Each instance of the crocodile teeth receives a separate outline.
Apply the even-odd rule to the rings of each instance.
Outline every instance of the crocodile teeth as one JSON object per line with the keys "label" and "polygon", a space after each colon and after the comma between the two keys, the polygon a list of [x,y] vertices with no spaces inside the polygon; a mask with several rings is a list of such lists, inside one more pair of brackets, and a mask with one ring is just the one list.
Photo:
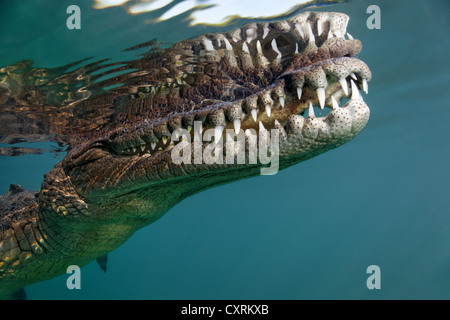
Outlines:
{"label": "crocodile teeth", "polygon": [[249,48],[248,47],[246,43],[244,42],[242,46],[243,53],[244,52],[245,52],[249,54],[250,54]]}
{"label": "crocodile teeth", "polygon": [[263,37],[261,38],[265,39],[267,36],[270,30],[269,30],[267,26],[265,26],[264,29]]}
{"label": "crocodile teeth", "polygon": [[206,50],[209,51],[213,51],[215,50],[213,45],[212,41],[208,39],[204,39],[203,42]]}
{"label": "crocodile teeth", "polygon": [[157,143],[153,142],[151,144],[151,149],[154,150],[156,146],[156,144]]}
{"label": "crocodile teeth", "polygon": [[145,145],[141,145],[140,148],[143,153],[145,149]]}
{"label": "crocodile teeth", "polygon": [[333,38],[333,35],[330,29],[328,33],[327,39]]}
{"label": "crocodile teeth", "polygon": [[307,30],[310,44],[311,42],[315,42],[315,38],[313,33],[312,30],[311,26],[308,22],[306,25],[307,26]]}
{"label": "crocodile teeth", "polygon": [[302,38],[305,38],[305,36],[301,27],[300,24],[296,23],[295,23],[295,27],[297,30],[299,34]]}
{"label": "crocodile teeth", "polygon": [[188,129],[188,132],[191,132],[192,128],[193,127],[189,125],[187,129]]}
{"label": "crocodile teeth", "polygon": [[368,79],[364,78],[362,80],[363,91],[364,90],[367,95],[368,93],[368,85],[367,80]]}
{"label": "crocodile teeth", "polygon": [[252,109],[251,112],[252,117],[255,122],[257,121],[257,111],[256,109]]}
{"label": "crocodile teeth", "polygon": [[133,153],[137,152],[136,151],[136,148],[134,146],[132,149]]}
{"label": "crocodile teeth", "polygon": [[163,144],[166,144],[167,142],[167,137],[165,136],[163,136],[162,139]]}
{"label": "crocodile teeth", "polygon": [[297,87],[297,92],[298,98],[300,101],[302,94],[302,88],[301,87]]}
{"label": "crocodile teeth", "polygon": [[274,38],[271,43],[272,47],[272,48],[277,54],[277,55],[276,59],[280,59],[282,56],[282,55],[277,46],[276,39]]}
{"label": "crocodile teeth", "polygon": [[339,106],[339,104],[334,96],[331,97],[332,101],[332,106],[334,110],[341,108]]}
{"label": "crocodile teeth", "polygon": [[285,104],[285,100],[284,97],[281,96],[280,98],[279,96],[279,100],[280,104],[284,109]]}
{"label": "crocodile teeth", "polygon": [[240,130],[241,125],[241,121],[240,119],[236,119],[233,121],[235,133],[238,134]]}
{"label": "crocodile teeth", "polygon": [[227,38],[224,38],[224,40],[227,52],[228,51],[232,51],[233,49],[230,43]]}
{"label": "crocodile teeth", "polygon": [[271,115],[271,107],[268,105],[266,105],[265,109],[268,116],[269,118]]}
{"label": "crocodile teeth", "polygon": [[257,50],[257,52],[262,55],[263,55],[263,53],[260,41],[258,39],[256,44]]}
{"label": "crocodile teeth", "polygon": [[317,88],[318,89],[316,91],[318,96],[320,107],[323,111],[325,104],[325,89],[323,88]]}
{"label": "crocodile teeth", "polygon": [[348,96],[348,86],[347,82],[345,78],[341,78],[339,81],[346,96]]}
{"label": "crocodile teeth", "polygon": [[224,131],[224,126],[217,126],[215,127],[214,136],[214,143],[218,144],[222,135],[223,129]]}
{"label": "crocodile teeth", "polygon": [[352,79],[351,81],[352,93],[351,100],[358,99],[362,99],[358,89],[356,85]]}
{"label": "crocodile teeth", "polygon": [[308,117],[313,118],[315,117],[313,106],[311,102],[310,102],[309,106]]}
{"label": "crocodile teeth", "polygon": [[319,36],[322,34],[323,30],[323,22],[319,19],[317,22],[317,30],[318,30],[317,32]]}

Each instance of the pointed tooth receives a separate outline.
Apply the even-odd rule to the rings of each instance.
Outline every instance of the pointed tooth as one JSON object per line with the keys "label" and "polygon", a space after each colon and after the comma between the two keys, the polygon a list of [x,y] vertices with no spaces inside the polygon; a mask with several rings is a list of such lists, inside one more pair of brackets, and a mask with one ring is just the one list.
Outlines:
{"label": "pointed tooth", "polygon": [[334,96],[331,97],[332,101],[332,106],[334,110],[341,108],[339,107],[339,103],[338,102]]}
{"label": "pointed tooth", "polygon": [[348,85],[346,79],[347,78],[341,78],[339,81],[346,96],[348,96]]}
{"label": "pointed tooth", "polygon": [[317,25],[318,35],[320,36],[322,34],[323,30],[323,24],[321,19],[318,19],[317,21]]}
{"label": "pointed tooth", "polygon": [[354,40],[353,36],[351,34],[347,33],[347,35],[349,39],[350,40]]}
{"label": "pointed tooth", "polygon": [[355,73],[351,73],[350,76],[355,80],[357,80],[357,75],[356,77]]}
{"label": "pointed tooth", "polygon": [[159,146],[158,151],[162,151],[162,147],[160,147]]}
{"label": "pointed tooth", "polygon": [[316,91],[318,96],[320,108],[323,110],[325,105],[325,89],[323,88],[317,88],[317,90]]}
{"label": "pointed tooth", "polygon": [[266,105],[265,109],[268,116],[269,118],[271,114],[271,107],[268,105]]}
{"label": "pointed tooth", "polygon": [[238,134],[240,131],[241,124],[241,120],[240,119],[236,119],[233,121],[235,133]]}
{"label": "pointed tooth", "polygon": [[296,45],[295,50],[296,55],[298,52],[299,54],[298,49],[298,43],[294,44]]}
{"label": "pointed tooth", "polygon": [[141,145],[140,148],[143,153],[145,149],[145,145]]}
{"label": "pointed tooth", "polygon": [[299,23],[295,23],[295,27],[302,38],[306,38],[305,37],[304,33]]}
{"label": "pointed tooth", "polygon": [[279,99],[280,104],[282,107],[283,109],[285,105],[285,100],[283,96],[280,96]]}
{"label": "pointed tooth", "polygon": [[272,47],[272,48],[277,54],[277,55],[276,59],[280,59],[282,56],[282,55],[277,46],[276,39],[274,38],[271,43]]}
{"label": "pointed tooth", "polygon": [[274,122],[275,126],[280,125],[280,123],[276,118]]}
{"label": "pointed tooth", "polygon": [[224,38],[224,40],[226,48],[227,51],[231,51],[233,50],[231,45],[228,39],[226,38]]}
{"label": "pointed tooth", "polygon": [[218,144],[217,143],[219,142],[222,135],[223,129],[224,131],[224,126],[217,126],[215,127],[214,136],[214,143]]}
{"label": "pointed tooth", "polygon": [[136,151],[136,148],[134,146],[132,149],[133,153],[137,152]]}
{"label": "pointed tooth", "polygon": [[163,144],[166,144],[167,142],[167,137],[165,136],[163,136],[162,139]]}
{"label": "pointed tooth", "polygon": [[315,38],[313,33],[312,30],[311,25],[308,23],[306,23],[307,29],[309,40],[309,42],[315,42]]}
{"label": "pointed tooth", "polygon": [[297,87],[297,94],[299,101],[301,99],[302,93],[302,88],[301,87]]}
{"label": "pointed tooth", "polygon": [[368,94],[368,83],[366,78],[363,78],[362,80],[362,84],[364,92],[367,94]]}
{"label": "pointed tooth", "polygon": [[257,41],[257,45],[256,43],[257,51],[259,54],[263,55],[263,53],[260,41],[258,39]]}
{"label": "pointed tooth", "polygon": [[151,149],[154,150],[156,146],[156,144],[157,143],[153,142],[151,144]]}
{"label": "pointed tooth", "polygon": [[333,38],[333,35],[330,29],[328,33],[327,39],[329,39]]}
{"label": "pointed tooth", "polygon": [[270,30],[269,29],[266,25],[264,28],[264,30],[263,37],[261,38],[265,39],[267,36]]}
{"label": "pointed tooth", "polygon": [[188,129],[188,132],[191,132],[192,128],[193,127],[189,125],[187,129]]}
{"label": "pointed tooth", "polygon": [[208,39],[204,39],[203,42],[206,50],[209,51],[213,51],[215,50],[213,45],[212,41]]}
{"label": "pointed tooth", "polygon": [[252,109],[251,111],[251,115],[252,115],[254,121],[256,122],[257,120],[257,111],[256,109]]}
{"label": "pointed tooth", "polygon": [[313,106],[311,102],[310,102],[309,106],[308,117],[313,118],[315,117]]}
{"label": "pointed tooth", "polygon": [[245,52],[249,54],[250,54],[250,52],[246,42],[244,42],[242,46],[243,53],[244,52]]}
{"label": "pointed tooth", "polygon": [[361,99],[361,93],[360,95],[359,90],[353,80],[351,80],[351,84],[352,92],[351,100],[357,99]]}

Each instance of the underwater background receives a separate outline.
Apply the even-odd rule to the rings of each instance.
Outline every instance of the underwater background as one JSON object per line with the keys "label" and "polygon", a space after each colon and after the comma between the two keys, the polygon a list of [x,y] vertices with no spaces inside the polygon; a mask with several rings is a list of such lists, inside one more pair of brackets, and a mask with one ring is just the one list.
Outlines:
{"label": "underwater background", "polygon": [[[450,299],[450,92],[450,65],[448,61],[450,50],[450,2],[443,0],[421,1],[354,0],[346,3],[315,7],[309,10],[344,12],[351,17],[346,30],[363,43],[363,51],[358,55],[370,68],[373,75],[368,95],[362,94],[372,113],[367,126],[354,140],[338,148],[270,176],[260,176],[211,189],[185,199],[155,223],[138,231],[123,245],[109,254],[107,272],[103,273],[95,262],[81,269],[81,290],[67,290],[65,275],[26,287],[28,299]],[[189,24],[189,11],[165,20],[154,22],[167,8],[131,16],[122,6],[94,10],[92,1],[39,1],[2,1],[0,13],[0,67],[25,59],[33,60],[33,65],[47,68],[61,66],[87,57],[110,58],[114,61],[129,59],[137,53],[120,50],[154,39],[168,44],[204,33],[230,30],[248,22],[243,17],[218,26]],[[65,156],[62,151],[13,157],[0,156],[0,193],[6,193],[11,182],[32,190],[39,190],[44,174]],[[81,7],[82,30],[66,29],[67,7],[72,3]],[[375,264],[381,269],[381,290],[368,290],[366,268]],[[370,15],[365,12],[371,4],[381,8],[381,29],[367,29],[366,22]],[[22,143],[23,147],[55,148],[49,141],[36,144]],[[282,9],[284,0],[278,0],[277,5]]]}

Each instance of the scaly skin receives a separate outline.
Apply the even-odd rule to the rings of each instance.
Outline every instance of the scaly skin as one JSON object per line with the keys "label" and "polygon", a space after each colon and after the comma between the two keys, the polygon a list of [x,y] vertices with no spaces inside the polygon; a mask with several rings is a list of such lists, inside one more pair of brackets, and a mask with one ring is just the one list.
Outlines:
{"label": "scaly skin", "polygon": [[[141,115],[115,118],[120,125],[95,135],[72,139],[69,154],[46,175],[39,193],[12,191],[0,199],[2,214],[0,218],[0,297],[4,297],[29,284],[49,279],[64,273],[69,265],[83,266],[123,244],[137,230],[155,221],[181,200],[204,189],[260,174],[261,163],[228,164],[213,164],[194,164],[194,148],[186,155],[192,164],[172,162],[172,150],[181,146],[194,146],[194,121],[201,121],[204,130],[214,128],[218,138],[225,138],[225,128],[248,133],[279,129],[279,165],[282,169],[348,142],[362,130],[369,118],[369,110],[359,94],[359,87],[365,88],[371,77],[368,67],[354,56],[361,50],[361,42],[344,38],[348,17],[342,14],[305,12],[291,19],[274,23],[251,24],[225,34],[209,34],[177,43],[155,55],[137,60],[127,66],[138,70],[128,74],[126,79],[118,77],[115,81],[123,85],[103,96]],[[327,116],[313,117],[310,105],[325,105],[332,110]],[[339,108],[338,101],[348,93],[350,100]],[[185,135],[185,141],[178,144],[176,132]],[[206,148],[215,142],[203,142],[202,149]],[[86,105],[98,103],[93,99],[87,99]],[[300,116],[308,109],[308,117]],[[274,155],[276,151],[273,146],[269,149]],[[244,139],[248,144],[251,135]]]}

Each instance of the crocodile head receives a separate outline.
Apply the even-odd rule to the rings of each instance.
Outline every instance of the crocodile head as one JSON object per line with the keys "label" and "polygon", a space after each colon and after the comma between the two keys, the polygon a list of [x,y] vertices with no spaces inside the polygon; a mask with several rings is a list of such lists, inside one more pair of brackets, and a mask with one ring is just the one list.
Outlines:
{"label": "crocodile head", "polygon": [[[204,35],[177,43],[153,56],[141,58],[128,66],[134,70],[121,87],[121,93],[115,101],[136,114],[134,120],[122,119],[119,127],[72,148],[55,173],[48,175],[41,191],[40,204],[63,215],[81,213],[134,224],[136,228],[154,221],[171,207],[189,195],[213,186],[285,168],[348,142],[362,130],[369,118],[369,109],[361,97],[360,89],[367,91],[367,83],[372,77],[365,63],[354,57],[361,49],[361,42],[352,38],[346,30],[349,17],[340,13],[304,12],[290,19],[271,23],[252,23],[230,32]],[[68,206],[58,204],[52,187],[61,182],[61,176],[65,176],[65,182],[72,204]]]}
{"label": "crocodile head", "polygon": [[[271,23],[253,23],[227,33],[209,34],[176,43],[172,47],[149,54],[118,68],[128,72],[106,82],[114,88],[103,94],[86,98],[80,105],[84,112],[99,114],[105,130],[83,135],[73,134],[70,152],[45,177],[39,194],[21,192],[1,197],[0,204],[4,202],[0,223],[0,298],[31,283],[44,280],[66,272],[67,266],[74,264],[82,266],[116,248],[138,229],[154,221],[187,196],[213,186],[261,174],[270,174],[348,142],[362,130],[369,118],[369,110],[358,90],[366,90],[371,75],[367,66],[354,56],[361,50],[361,43],[346,33],[348,16],[338,13],[305,12],[290,19]],[[102,92],[93,86],[88,86],[90,92]],[[113,112],[108,113],[107,105],[114,105]],[[76,113],[67,106],[64,110]]]}

